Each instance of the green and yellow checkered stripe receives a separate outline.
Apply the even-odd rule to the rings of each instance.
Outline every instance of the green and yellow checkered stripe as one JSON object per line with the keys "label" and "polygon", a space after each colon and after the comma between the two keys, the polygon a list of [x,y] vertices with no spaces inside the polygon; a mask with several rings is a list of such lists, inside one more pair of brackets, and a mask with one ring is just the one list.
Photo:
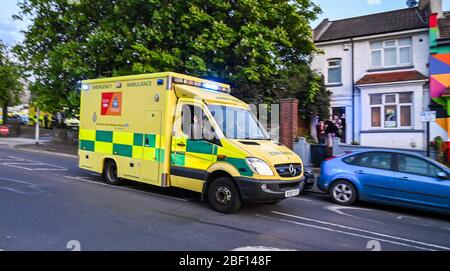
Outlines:
{"label": "green and yellow checkered stripe", "polygon": [[217,161],[217,154],[228,154],[225,159],[220,161],[226,162],[234,166],[239,172],[243,176],[249,177],[253,176],[253,172],[248,166],[244,158],[240,158],[230,157],[230,153],[223,153],[227,150],[221,147],[203,140],[192,140],[186,139],[182,141],[186,146],[184,151],[171,152],[171,165],[177,166],[184,167],[196,168],[196,165],[190,165],[186,161],[186,153],[192,153],[198,155],[200,155],[205,158],[209,159],[211,164]]}
{"label": "green and yellow checkered stripe", "polygon": [[79,149],[82,150],[105,154],[115,155],[133,158],[136,159],[164,162],[164,149],[156,146],[163,146],[164,143],[161,135],[115,131],[81,129],[79,133]]}

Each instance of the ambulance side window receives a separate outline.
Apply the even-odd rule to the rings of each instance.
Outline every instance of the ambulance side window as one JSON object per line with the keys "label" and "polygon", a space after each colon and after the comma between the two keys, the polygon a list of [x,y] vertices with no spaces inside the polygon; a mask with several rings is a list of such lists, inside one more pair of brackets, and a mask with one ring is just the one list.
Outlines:
{"label": "ambulance side window", "polygon": [[215,137],[215,133],[206,115],[202,109],[198,106],[185,104],[182,106],[181,119],[182,119],[181,124],[181,129],[184,135],[193,140],[203,140],[212,141]]}
{"label": "ambulance side window", "polygon": [[192,122],[192,118],[191,113],[193,110],[191,110],[191,107],[194,107],[189,105],[184,104],[182,105],[181,118],[181,129],[184,135],[188,137],[190,136],[190,127]]}

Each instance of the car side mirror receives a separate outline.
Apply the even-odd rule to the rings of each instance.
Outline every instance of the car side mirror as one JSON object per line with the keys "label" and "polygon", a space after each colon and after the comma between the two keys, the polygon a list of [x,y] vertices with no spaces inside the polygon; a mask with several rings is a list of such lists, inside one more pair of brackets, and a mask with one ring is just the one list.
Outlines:
{"label": "car side mirror", "polygon": [[439,179],[448,180],[449,178],[448,174],[445,172],[439,172],[437,175],[437,176]]}

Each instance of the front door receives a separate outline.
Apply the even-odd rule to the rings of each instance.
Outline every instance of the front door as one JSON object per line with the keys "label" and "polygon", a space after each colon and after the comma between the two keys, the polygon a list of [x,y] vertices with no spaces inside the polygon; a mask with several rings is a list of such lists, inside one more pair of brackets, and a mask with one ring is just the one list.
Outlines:
{"label": "front door", "polygon": [[351,164],[355,167],[351,167],[356,176],[364,188],[364,193],[367,198],[378,200],[391,200],[396,197],[394,189],[394,179],[393,181],[394,174],[392,171],[392,165],[393,157],[391,153],[385,152],[367,152],[356,156],[355,160]]}
{"label": "front door", "polygon": [[206,176],[206,171],[214,161],[214,153],[217,147],[210,141],[211,137],[211,126],[210,121],[205,112],[200,106],[187,103],[180,103],[177,108],[177,112],[173,130],[171,161],[171,179],[172,185],[192,190],[200,191]]}

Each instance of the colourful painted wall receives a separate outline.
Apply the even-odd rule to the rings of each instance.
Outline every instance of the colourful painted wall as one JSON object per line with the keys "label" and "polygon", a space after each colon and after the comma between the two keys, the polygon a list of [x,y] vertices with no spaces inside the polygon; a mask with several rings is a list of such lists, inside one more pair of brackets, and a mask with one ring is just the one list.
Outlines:
{"label": "colourful painted wall", "polygon": [[438,40],[439,34],[438,21],[437,14],[435,13],[430,16],[429,24],[430,44],[430,58],[429,62],[430,84],[430,95],[433,101],[441,106],[440,110],[444,113],[439,114],[436,123],[440,128],[446,131],[447,137],[443,138],[447,145],[446,154],[447,152],[447,157],[450,157],[450,94],[449,96],[450,88],[450,45],[440,45]]}

